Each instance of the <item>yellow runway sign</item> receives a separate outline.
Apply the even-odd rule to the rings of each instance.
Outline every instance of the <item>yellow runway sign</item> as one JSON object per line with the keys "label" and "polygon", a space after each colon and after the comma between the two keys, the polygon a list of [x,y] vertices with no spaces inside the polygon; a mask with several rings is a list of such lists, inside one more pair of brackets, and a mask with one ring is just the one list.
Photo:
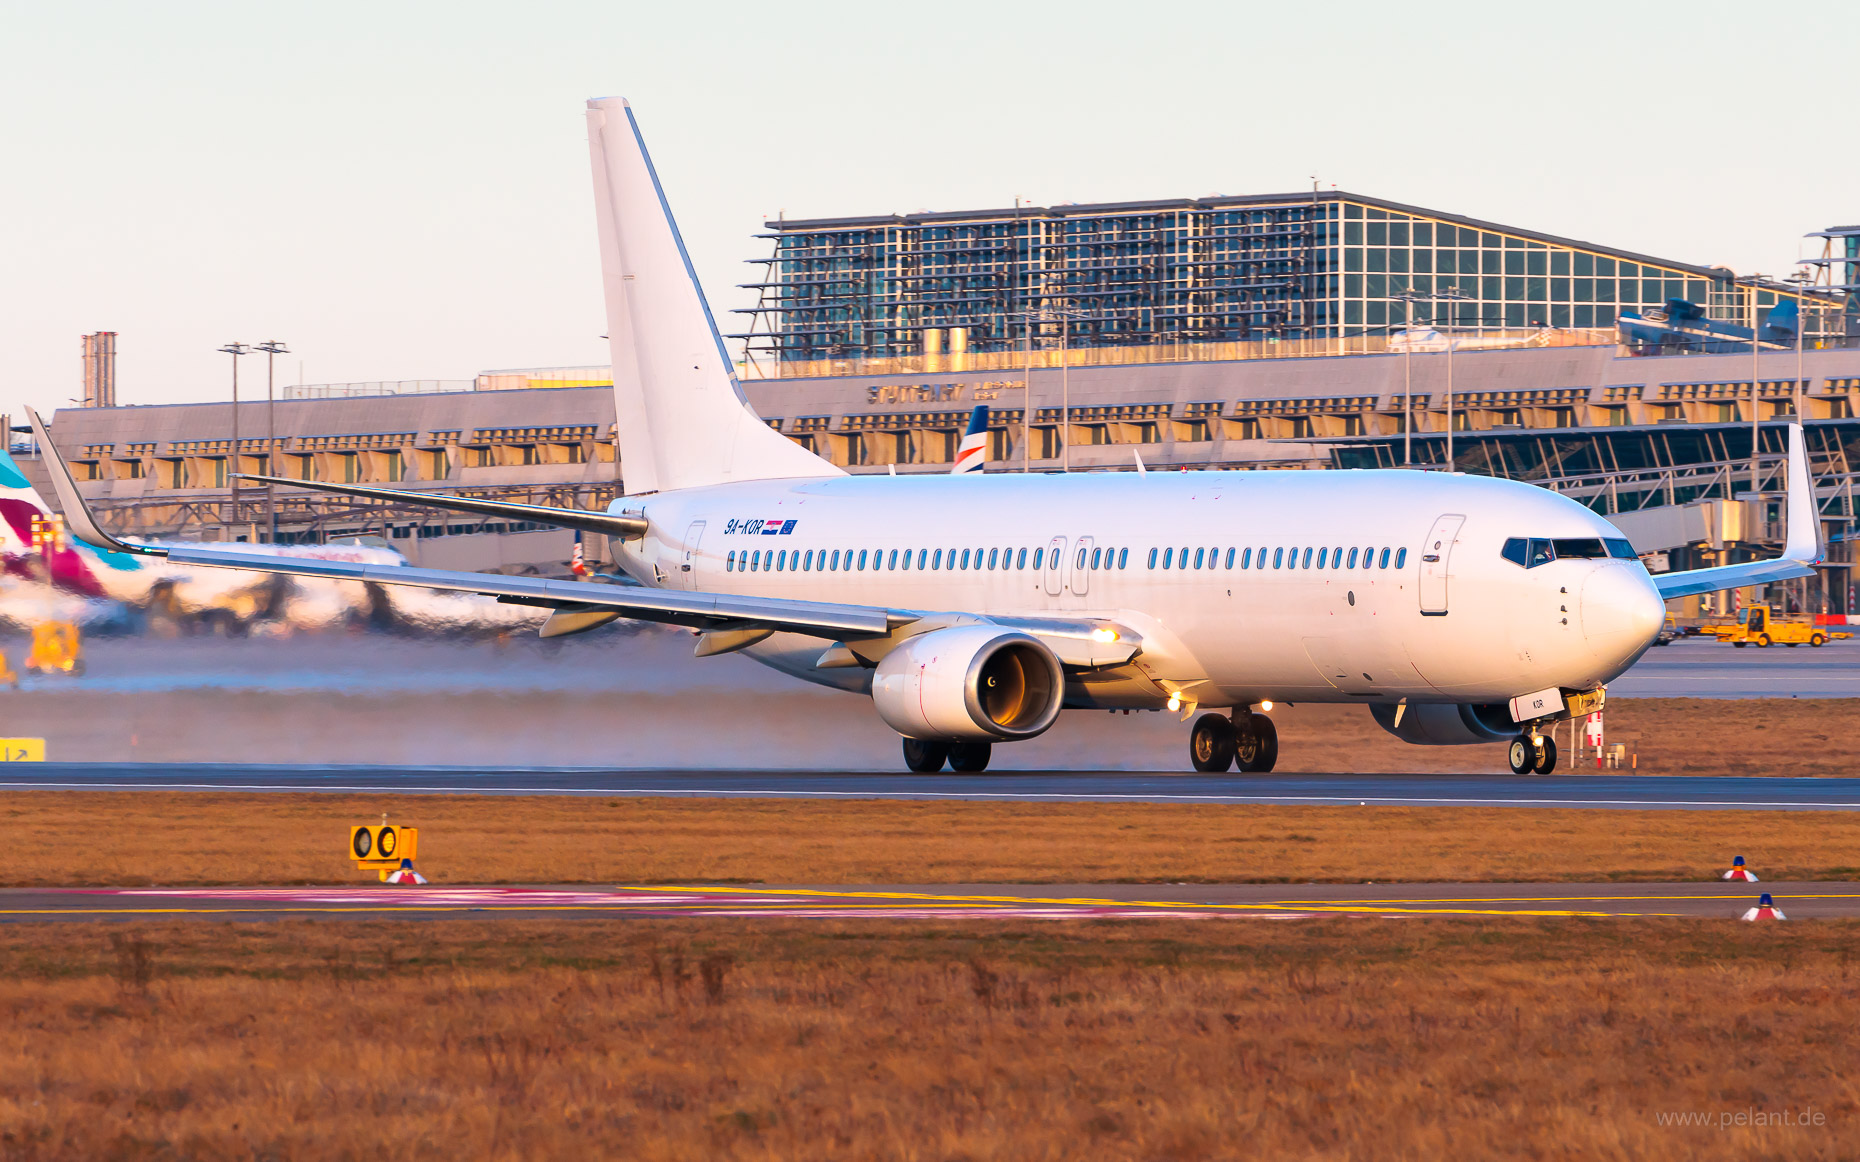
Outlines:
{"label": "yellow runway sign", "polygon": [[46,762],[46,753],[45,740],[41,738],[0,738],[0,762]]}

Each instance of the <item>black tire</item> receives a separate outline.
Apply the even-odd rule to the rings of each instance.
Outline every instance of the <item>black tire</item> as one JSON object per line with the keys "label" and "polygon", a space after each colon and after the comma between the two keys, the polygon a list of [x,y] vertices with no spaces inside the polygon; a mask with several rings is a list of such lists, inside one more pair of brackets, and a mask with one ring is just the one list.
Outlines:
{"label": "black tire", "polygon": [[1262,774],[1271,772],[1276,764],[1279,750],[1276,727],[1272,719],[1264,715],[1249,714],[1245,724],[1236,723],[1236,765],[1244,772]]}
{"label": "black tire", "polygon": [[1508,761],[1512,774],[1522,776],[1533,772],[1536,760],[1536,749],[1532,745],[1528,737],[1521,735],[1512,740],[1508,747]]}
{"label": "black tire", "polygon": [[1735,648],[1744,648],[1749,643],[1742,641],[1732,642]]}
{"label": "black tire", "polygon": [[1206,773],[1227,772],[1233,765],[1237,749],[1237,734],[1233,721],[1225,715],[1210,713],[1201,716],[1195,723],[1191,733],[1190,746],[1191,763],[1197,772]]}
{"label": "black tire", "polygon": [[949,744],[937,741],[921,740],[906,737],[902,739],[903,754],[907,769],[917,773],[935,773],[941,771],[949,757],[950,749]]}
{"label": "black tire", "polygon": [[1552,737],[1546,735],[1541,737],[1534,769],[1535,773],[1541,775],[1546,775],[1554,773],[1556,766],[1558,755],[1556,744]]}
{"label": "black tire", "polygon": [[369,858],[373,845],[372,832],[366,827],[355,830],[352,845],[355,859],[365,859]]}
{"label": "black tire", "polygon": [[948,748],[948,762],[952,771],[960,773],[980,773],[986,770],[990,762],[992,745],[985,742],[952,743]]}

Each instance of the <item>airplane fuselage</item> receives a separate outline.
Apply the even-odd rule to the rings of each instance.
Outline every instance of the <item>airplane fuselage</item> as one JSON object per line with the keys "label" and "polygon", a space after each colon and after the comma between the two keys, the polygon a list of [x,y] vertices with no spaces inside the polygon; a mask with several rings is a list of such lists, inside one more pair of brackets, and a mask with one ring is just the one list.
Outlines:
{"label": "airplane fuselage", "polygon": [[[1499,703],[1544,688],[1591,689],[1619,675],[1652,643],[1665,609],[1644,568],[1612,524],[1577,503],[1534,486],[1489,477],[1392,471],[994,474],[983,477],[845,477],[721,485],[616,501],[614,510],[645,511],[653,532],[613,546],[623,568],[647,585],[735,594],[1008,616],[1104,617],[1135,629],[1144,644],[1130,664],[1068,681],[1066,706],[1151,709],[1175,694],[1209,708],[1266,701]],[[759,660],[810,681],[850,689],[866,689],[870,671],[818,666],[824,644],[817,638],[780,634],[749,649]],[[1504,556],[1506,543],[1520,540],[1564,541],[1571,554],[1529,565]]]}

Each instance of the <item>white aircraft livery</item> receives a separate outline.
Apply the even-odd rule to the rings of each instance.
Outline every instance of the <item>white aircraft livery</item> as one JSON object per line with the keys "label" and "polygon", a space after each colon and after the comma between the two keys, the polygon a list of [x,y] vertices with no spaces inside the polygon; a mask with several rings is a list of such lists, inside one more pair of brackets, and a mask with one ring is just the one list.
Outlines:
{"label": "white aircraft livery", "polygon": [[[850,476],[769,427],[749,409],[720,340],[627,101],[590,101],[587,114],[625,493],[600,513],[283,479],[275,483],[555,524],[605,536],[634,586],[247,555],[230,549],[124,544],[96,527],[61,459],[52,458],[53,476],[73,532],[98,546],[185,563],[463,591],[550,609],[544,636],[581,632],[625,616],[692,627],[699,657],[739,650],[794,677],[871,697],[877,715],[901,736],[905,764],[917,771],[985,769],[992,745],[1035,737],[1052,726],[1062,709],[1205,711],[1191,729],[1189,755],[1196,770],[1271,770],[1277,754],[1272,702],[1362,703],[1379,726],[1415,744],[1510,741],[1511,769],[1521,774],[1554,766],[1548,725],[1599,706],[1605,684],[1628,668],[1656,638],[1668,597],[1809,575],[1821,552],[1800,427],[1791,424],[1787,544],[1779,559],[1651,577],[1617,528],[1584,506],[1534,485],[1486,477],[1407,470]],[[35,414],[41,447],[54,447]]]}

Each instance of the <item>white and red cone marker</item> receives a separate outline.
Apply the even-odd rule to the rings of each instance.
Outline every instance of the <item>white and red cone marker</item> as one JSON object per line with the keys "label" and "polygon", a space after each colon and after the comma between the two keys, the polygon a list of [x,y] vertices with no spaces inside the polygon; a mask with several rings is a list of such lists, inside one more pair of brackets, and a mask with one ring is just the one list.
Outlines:
{"label": "white and red cone marker", "polygon": [[391,885],[424,885],[429,882],[413,868],[412,859],[402,859],[400,867],[389,875],[385,882]]}
{"label": "white and red cone marker", "polygon": [[1745,858],[1740,855],[1733,858],[1733,867],[1725,872],[1721,878],[1727,881],[1759,882],[1759,877],[1746,866]]}
{"label": "white and red cone marker", "polygon": [[1786,916],[1780,909],[1775,907],[1770,893],[1763,893],[1760,898],[1758,905],[1746,911],[1742,918],[1746,921],[1773,920],[1785,920]]}

